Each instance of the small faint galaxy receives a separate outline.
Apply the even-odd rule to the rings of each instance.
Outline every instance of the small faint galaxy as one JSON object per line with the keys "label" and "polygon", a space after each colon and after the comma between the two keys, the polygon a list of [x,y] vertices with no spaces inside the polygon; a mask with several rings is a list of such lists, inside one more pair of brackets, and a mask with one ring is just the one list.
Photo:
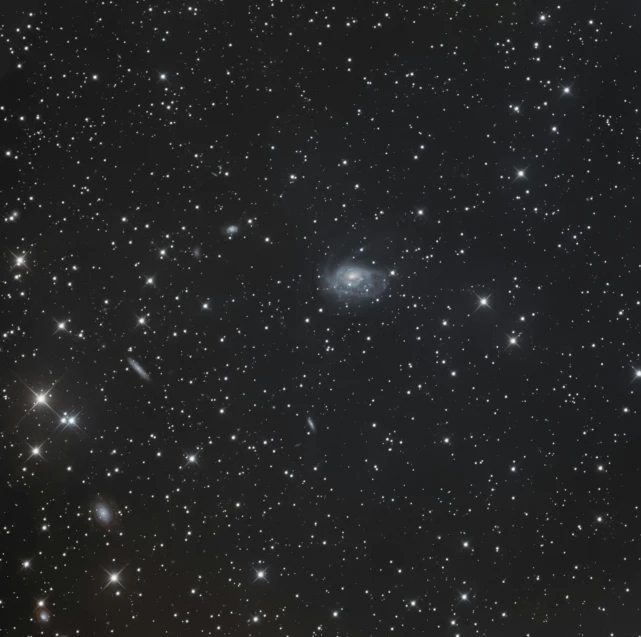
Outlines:
{"label": "small faint galaxy", "polygon": [[129,365],[135,372],[140,378],[146,382],[151,382],[151,377],[138,361],[134,358],[128,357],[127,361]]}
{"label": "small faint galaxy", "polygon": [[34,618],[37,623],[41,625],[49,625],[53,618],[52,612],[50,611],[45,602],[39,602],[35,609],[33,613]]}
{"label": "small faint galaxy", "polygon": [[240,231],[240,226],[234,222],[230,224],[224,224],[221,228],[221,232],[224,236],[228,238],[232,238],[237,235]]}
{"label": "small faint galaxy", "polygon": [[102,496],[99,496],[91,502],[91,514],[94,521],[100,526],[105,529],[110,529],[116,526],[118,521],[118,511],[115,503],[111,500]]}

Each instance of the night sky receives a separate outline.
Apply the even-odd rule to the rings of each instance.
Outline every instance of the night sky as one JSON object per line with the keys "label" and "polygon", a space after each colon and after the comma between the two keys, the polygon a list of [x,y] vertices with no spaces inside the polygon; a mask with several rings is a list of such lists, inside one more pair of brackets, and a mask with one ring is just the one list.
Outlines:
{"label": "night sky", "polygon": [[290,2],[281,0],[30,1],[3,8],[0,33],[0,196],[2,200],[0,514],[0,627],[5,635],[99,636],[406,637],[637,637],[641,618],[641,311],[639,78],[641,30],[636,2],[483,0]]}

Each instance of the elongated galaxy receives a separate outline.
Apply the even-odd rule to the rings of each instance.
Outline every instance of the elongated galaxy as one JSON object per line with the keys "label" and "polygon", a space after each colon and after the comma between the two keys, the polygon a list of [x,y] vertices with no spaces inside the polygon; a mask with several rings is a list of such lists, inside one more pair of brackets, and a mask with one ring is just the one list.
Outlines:
{"label": "elongated galaxy", "polygon": [[128,356],[127,360],[129,365],[138,375],[142,379],[147,382],[152,381],[149,375],[143,367],[134,359]]}
{"label": "elongated galaxy", "polygon": [[364,301],[377,299],[387,290],[387,281],[382,271],[377,268],[354,263],[344,263],[329,272],[324,281],[324,289],[326,293],[338,300],[353,301]]}

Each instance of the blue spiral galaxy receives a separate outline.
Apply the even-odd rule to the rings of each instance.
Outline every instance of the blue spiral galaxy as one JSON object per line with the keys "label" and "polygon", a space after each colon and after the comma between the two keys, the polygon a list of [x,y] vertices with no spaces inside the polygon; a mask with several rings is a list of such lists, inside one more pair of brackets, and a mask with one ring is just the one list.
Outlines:
{"label": "blue spiral galaxy", "polygon": [[341,265],[329,272],[325,280],[325,291],[337,300],[356,301],[374,300],[380,297],[387,287],[387,281],[382,271],[377,268],[351,263]]}
{"label": "blue spiral galaxy", "polygon": [[100,496],[92,502],[91,510],[94,521],[104,528],[109,528],[115,525],[117,521],[117,508],[115,503],[101,496]]}

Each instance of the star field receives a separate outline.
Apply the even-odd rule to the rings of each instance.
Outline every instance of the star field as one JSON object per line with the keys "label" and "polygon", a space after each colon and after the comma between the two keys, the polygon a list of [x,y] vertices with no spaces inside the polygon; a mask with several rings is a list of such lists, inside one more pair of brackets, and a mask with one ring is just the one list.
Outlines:
{"label": "star field", "polygon": [[0,437],[0,633],[10,635],[153,636],[412,637],[638,637],[641,588],[640,401],[641,380],[639,214],[639,8],[634,2],[566,0],[555,4],[519,1],[349,2],[120,1],[58,3],[29,0],[4,8],[0,24],[0,185],[4,259],[0,284],[3,425]]}

